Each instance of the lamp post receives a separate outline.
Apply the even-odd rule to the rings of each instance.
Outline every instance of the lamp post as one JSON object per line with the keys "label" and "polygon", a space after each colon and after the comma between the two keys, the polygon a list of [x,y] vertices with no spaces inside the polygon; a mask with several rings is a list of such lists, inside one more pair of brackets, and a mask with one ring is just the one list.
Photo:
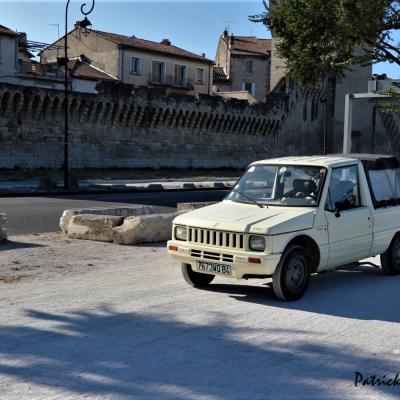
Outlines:
{"label": "lamp post", "polygon": [[[65,13],[65,25],[64,48],[64,58],[59,61],[59,65],[64,65],[64,114],[65,119],[64,130],[64,188],[69,190],[69,112],[68,89],[68,11],[69,5],[71,0],[68,0],[66,4]],[[91,25],[91,24],[87,17],[93,10],[95,4],[95,0],[92,0],[91,8],[87,11],[85,11],[86,3],[81,4],[81,13],[86,17],[80,23],[80,27],[85,29]]]}

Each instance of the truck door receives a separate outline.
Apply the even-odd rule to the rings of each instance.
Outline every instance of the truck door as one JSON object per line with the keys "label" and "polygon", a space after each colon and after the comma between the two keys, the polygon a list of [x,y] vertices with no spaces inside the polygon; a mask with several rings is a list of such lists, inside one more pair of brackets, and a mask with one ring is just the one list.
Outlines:
{"label": "truck door", "polygon": [[353,165],[335,168],[332,171],[328,194],[325,209],[328,225],[329,249],[328,267],[334,267],[357,261],[370,256],[372,247],[372,216],[370,208],[362,205],[360,194],[358,165]]}

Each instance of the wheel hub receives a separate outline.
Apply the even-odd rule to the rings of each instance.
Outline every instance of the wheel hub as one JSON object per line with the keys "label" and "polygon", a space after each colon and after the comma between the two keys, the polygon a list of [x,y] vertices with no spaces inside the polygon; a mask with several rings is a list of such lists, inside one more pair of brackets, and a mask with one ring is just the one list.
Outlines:
{"label": "wheel hub", "polygon": [[293,292],[298,292],[301,288],[304,282],[305,276],[305,267],[304,262],[301,257],[294,257],[290,262],[287,268],[286,279],[286,285],[289,290]]}

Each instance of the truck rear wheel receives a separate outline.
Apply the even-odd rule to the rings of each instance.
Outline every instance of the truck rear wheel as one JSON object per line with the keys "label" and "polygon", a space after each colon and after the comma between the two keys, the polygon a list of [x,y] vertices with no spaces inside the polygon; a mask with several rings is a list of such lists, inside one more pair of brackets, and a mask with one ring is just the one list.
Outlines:
{"label": "truck rear wheel", "polygon": [[400,274],[400,237],[398,234],[392,241],[387,251],[380,255],[381,265],[384,274],[387,275],[392,276]]}
{"label": "truck rear wheel", "polygon": [[191,265],[189,264],[182,263],[181,266],[182,275],[186,282],[192,286],[197,287],[204,287],[211,283],[212,281],[215,277],[214,275],[199,273],[192,270]]}
{"label": "truck rear wheel", "polygon": [[285,301],[292,301],[300,299],[305,292],[308,286],[310,278],[310,257],[306,250],[300,246],[294,245],[287,248],[283,254],[281,259],[273,275],[273,291],[278,298]]}

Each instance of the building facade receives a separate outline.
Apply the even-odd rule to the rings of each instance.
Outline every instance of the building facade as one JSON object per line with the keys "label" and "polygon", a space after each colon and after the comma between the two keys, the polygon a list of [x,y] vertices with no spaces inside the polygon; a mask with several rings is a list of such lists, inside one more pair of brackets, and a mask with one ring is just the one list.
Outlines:
{"label": "building facade", "polygon": [[[167,88],[168,92],[190,94],[210,94],[212,87],[212,70],[213,62],[202,55],[196,54],[172,45],[168,39],[164,39],[160,43],[137,38],[94,30],[82,29],[77,23],[74,29],[68,35],[69,57],[75,57],[84,56],[105,72],[116,77],[124,83],[131,84],[137,87],[162,87]],[[41,61],[45,63],[54,62],[57,57],[56,50],[45,49],[41,54]],[[53,44],[57,46],[63,45],[64,37]]]}
{"label": "building facade", "polygon": [[226,29],[220,37],[215,59],[214,76],[214,92],[248,92],[260,102],[265,102],[267,96],[270,91],[271,48],[271,39],[262,39],[252,36],[236,36],[230,35]]}
{"label": "building facade", "polygon": [[[43,64],[38,62],[33,59],[33,54],[29,51],[30,46],[25,33],[18,33],[0,25],[0,83],[5,83],[40,88],[56,89],[60,90],[64,89],[64,69],[58,66],[56,62]],[[76,57],[69,60],[68,67],[70,90],[78,92],[89,93],[97,93],[96,86],[99,81],[116,81],[117,78],[103,71],[82,57]]]}

